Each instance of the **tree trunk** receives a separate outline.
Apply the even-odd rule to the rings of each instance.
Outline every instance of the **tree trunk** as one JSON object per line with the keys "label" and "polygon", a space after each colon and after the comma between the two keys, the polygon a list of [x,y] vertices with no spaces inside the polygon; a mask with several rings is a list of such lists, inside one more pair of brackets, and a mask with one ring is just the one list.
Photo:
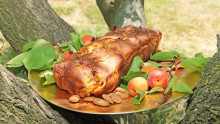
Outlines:
{"label": "tree trunk", "polygon": [[144,0],[96,0],[98,6],[101,11],[104,18],[110,29],[111,29],[115,26],[118,28],[123,27],[129,25],[131,25],[139,27],[146,27],[146,23],[144,11]]}
{"label": "tree trunk", "polygon": [[15,50],[16,52],[21,53],[22,48],[25,43],[31,41],[41,38],[45,39],[51,42],[63,42],[70,41],[70,32],[75,32],[74,29],[58,16],[48,3],[47,0],[1,0],[0,3],[0,29],[3,34],[5,38],[11,45]]}
{"label": "tree trunk", "polygon": [[203,75],[198,85],[194,91],[194,93],[192,97],[188,100],[188,105],[186,110],[186,114],[185,118],[181,121],[181,124],[200,123],[205,123],[203,124],[210,123],[220,123],[220,39],[219,35],[217,35],[218,43],[218,51],[211,59],[206,65],[204,70]]}
{"label": "tree trunk", "polygon": [[100,115],[96,115],[84,114],[71,111],[63,109],[53,105],[46,102],[36,93],[24,82],[19,78],[16,77],[8,71],[0,64],[0,118],[0,124],[24,123],[39,124],[37,123],[45,124],[58,123],[67,124],[71,123],[74,124],[95,123],[93,124],[115,123],[110,116]]}

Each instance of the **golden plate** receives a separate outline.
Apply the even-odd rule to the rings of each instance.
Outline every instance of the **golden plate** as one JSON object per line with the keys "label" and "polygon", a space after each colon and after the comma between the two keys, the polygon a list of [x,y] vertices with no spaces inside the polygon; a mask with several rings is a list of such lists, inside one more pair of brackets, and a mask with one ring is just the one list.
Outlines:
{"label": "golden plate", "polygon": [[[43,79],[42,79],[38,76],[40,72],[39,70],[33,70],[29,73],[28,77],[31,87],[43,98],[47,101],[53,104],[66,109],[78,112],[93,114],[123,114],[144,111],[158,107],[154,102],[160,100],[163,96],[163,95],[159,93],[155,93],[150,95],[146,95],[145,99],[142,101],[140,105],[133,105],[131,101],[132,101],[132,97],[125,99],[122,100],[124,101],[120,104],[113,104],[107,107],[103,107],[95,105],[91,102],[86,102],[82,99],[77,103],[73,103],[69,102],[69,99],[71,95],[65,91],[58,88],[56,84],[53,84],[45,86],[42,85],[43,81]],[[201,74],[197,72],[190,72],[186,70],[182,69],[181,70],[177,70],[176,74],[178,78],[178,82],[183,82],[188,85],[191,89],[195,88],[198,82],[201,77]],[[173,92],[169,99],[168,100],[164,105],[171,102],[176,100],[184,96],[185,94],[186,93]]]}

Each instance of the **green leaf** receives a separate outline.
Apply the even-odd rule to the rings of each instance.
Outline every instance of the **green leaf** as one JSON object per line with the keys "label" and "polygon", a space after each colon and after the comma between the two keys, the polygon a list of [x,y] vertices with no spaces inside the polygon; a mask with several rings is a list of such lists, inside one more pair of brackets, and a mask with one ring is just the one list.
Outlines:
{"label": "green leaf", "polygon": [[156,87],[152,88],[149,92],[149,94],[157,92],[163,91],[165,90],[161,87]]}
{"label": "green leaf", "polygon": [[147,78],[148,74],[148,73],[143,72],[139,71],[135,72],[129,74],[122,78],[123,81],[128,82],[133,78],[136,77],[140,77]]}
{"label": "green leaf", "polygon": [[121,88],[128,90],[127,85],[126,85],[122,83],[120,85]]}
{"label": "green leaf", "polygon": [[28,51],[35,45],[36,41],[32,41],[27,43],[23,46],[22,52],[24,52]]}
{"label": "green leaf", "polygon": [[77,50],[72,44],[68,44],[69,47],[72,52],[75,53],[77,52]]}
{"label": "green leaf", "polygon": [[9,61],[8,60],[7,67],[19,67],[23,65],[24,64],[23,61],[24,57],[26,56],[27,52],[25,52],[21,54],[17,56],[16,56]]}
{"label": "green leaf", "polygon": [[5,60],[3,55],[4,54],[0,53],[0,64],[4,64],[4,60]]}
{"label": "green leaf", "polygon": [[127,74],[125,74],[127,75],[123,77],[122,80],[125,81],[126,85],[132,78],[137,77],[142,77],[146,78],[148,74],[144,72],[142,72],[139,70],[140,66],[144,63],[142,59],[141,60],[140,56],[135,56],[133,59],[132,63]]}
{"label": "green leaf", "polygon": [[145,95],[149,92],[145,91],[139,90],[134,90],[134,91],[139,93],[139,95],[138,95],[133,98],[132,99],[132,104],[140,104],[141,102],[145,97]]}
{"label": "green leaf", "polygon": [[70,50],[70,47],[68,46],[66,47],[61,47],[61,51],[65,52]]}
{"label": "green leaf", "polygon": [[139,71],[140,66],[144,63],[142,59],[141,60],[140,56],[135,56],[133,59],[132,63],[127,74],[128,76],[131,72],[132,73]]}
{"label": "green leaf", "polygon": [[184,60],[181,61],[180,66],[181,67],[186,68],[184,69],[188,69],[192,71],[197,71],[201,72],[203,69],[205,65],[210,59],[211,58],[204,58],[204,57],[201,53],[197,53],[199,54],[196,54],[194,58],[188,58]]}
{"label": "green leaf", "polygon": [[53,61],[47,64],[41,68],[38,69],[40,70],[51,70],[56,62],[57,61]]}
{"label": "green leaf", "polygon": [[172,88],[173,91],[181,92],[190,93],[188,94],[193,94],[193,90],[192,92],[191,88],[188,87],[185,83],[179,82],[177,83],[175,83]]}
{"label": "green leaf", "polygon": [[46,81],[42,84],[44,85],[47,85],[55,83],[54,74],[53,75],[53,70],[46,70],[42,72],[39,74],[39,77],[45,77]]}
{"label": "green leaf", "polygon": [[70,33],[71,38],[72,42],[72,44],[77,50],[77,51],[81,48],[81,44],[80,39],[81,39],[79,35],[80,34],[72,33],[74,32]]}
{"label": "green leaf", "polygon": [[33,69],[38,69],[44,66],[53,61],[56,55],[55,50],[53,46],[46,46],[48,47],[44,46],[46,47],[40,47],[33,49],[26,54],[23,60],[25,66],[29,72]]}
{"label": "green leaf", "polygon": [[44,39],[38,39],[34,45],[33,45],[32,49],[43,46],[44,44],[51,43],[49,42]]}
{"label": "green leaf", "polygon": [[150,57],[151,60],[160,61],[173,61],[175,59],[175,55],[172,51],[170,52],[158,52],[154,54],[154,55]]}
{"label": "green leaf", "polygon": [[165,88],[165,93],[167,93],[172,87],[176,82],[177,78],[177,76],[173,76],[173,77],[170,81],[166,89]]}
{"label": "green leaf", "polygon": [[58,54],[58,57],[57,62],[62,62],[64,60],[62,56],[62,54]]}
{"label": "green leaf", "polygon": [[68,47],[68,43],[66,42],[62,44],[58,43],[57,44],[60,48],[64,47]]}
{"label": "green leaf", "polygon": [[171,51],[174,55],[176,58],[177,56],[183,58],[188,58],[186,56],[176,51]]}
{"label": "green leaf", "polygon": [[202,53],[197,53],[197,55],[196,53],[194,57],[196,57],[205,58]]}
{"label": "green leaf", "polygon": [[148,62],[146,62],[145,61],[144,66],[147,66],[152,65],[157,67],[161,67],[163,65],[160,63]]}

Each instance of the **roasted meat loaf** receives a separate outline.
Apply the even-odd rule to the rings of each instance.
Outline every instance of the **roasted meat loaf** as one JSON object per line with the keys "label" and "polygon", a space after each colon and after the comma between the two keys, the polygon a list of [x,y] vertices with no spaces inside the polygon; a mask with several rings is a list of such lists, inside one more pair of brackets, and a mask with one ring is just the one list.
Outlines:
{"label": "roasted meat loaf", "polygon": [[54,72],[54,76],[57,84],[59,88],[67,91],[72,94],[77,94],[81,97],[86,97],[91,95],[98,96],[105,93],[109,93],[115,89],[119,84],[122,76],[126,75],[126,74],[130,67],[132,61],[135,56],[140,56],[146,62],[149,58],[151,53],[155,53],[159,45],[162,35],[160,31],[154,29],[148,28],[139,28],[132,26],[125,26],[127,27],[117,29],[116,31],[112,31],[108,33],[102,37],[98,38],[93,42],[81,48],[78,52],[73,54],[62,62],[55,64],[53,68]]}

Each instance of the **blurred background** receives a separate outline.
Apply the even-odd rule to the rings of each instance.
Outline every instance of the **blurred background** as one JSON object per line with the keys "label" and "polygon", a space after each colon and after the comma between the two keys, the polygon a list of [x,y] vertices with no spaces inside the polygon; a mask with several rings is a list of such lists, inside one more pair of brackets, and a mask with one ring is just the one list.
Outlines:
{"label": "blurred background", "polygon": [[[163,51],[175,50],[179,52],[184,54],[189,57],[193,57],[197,53],[203,53],[206,57],[210,57],[214,55],[217,51],[216,43],[217,45],[216,34],[220,32],[220,0],[145,0],[145,8],[144,8],[146,19],[147,27],[155,28],[161,31],[163,35],[162,40],[160,47]],[[95,0],[48,0],[53,9],[57,12],[58,15],[68,23],[82,36],[89,34],[98,37],[102,36],[109,31],[109,29],[97,5],[96,4]],[[0,45],[1,53],[4,48],[9,46],[2,35],[0,33]]]}

